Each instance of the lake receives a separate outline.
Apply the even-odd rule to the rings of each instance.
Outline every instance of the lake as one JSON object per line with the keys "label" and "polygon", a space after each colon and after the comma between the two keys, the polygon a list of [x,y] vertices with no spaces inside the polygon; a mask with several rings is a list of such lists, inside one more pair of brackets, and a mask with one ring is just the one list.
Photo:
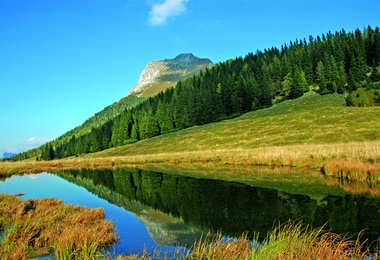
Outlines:
{"label": "lake", "polygon": [[364,231],[363,237],[372,242],[380,238],[380,198],[361,188],[355,189],[355,185],[325,178],[320,175],[307,176],[302,178],[296,175],[252,175],[249,181],[242,182],[210,179],[194,175],[190,176],[171,172],[169,173],[136,169],[118,169],[116,170],[88,170],[33,174],[26,174],[22,176],[13,176],[0,182],[0,193],[23,193],[22,199],[54,197],[67,203],[94,208],[99,207],[103,208],[107,219],[111,220],[115,225],[120,241],[107,250],[110,255],[142,253],[146,251],[157,256],[167,255],[172,256],[178,251],[185,250],[185,246],[190,245],[203,234],[220,231],[226,236],[237,236],[246,231],[249,235],[258,234],[259,240],[278,223],[284,223],[290,219],[299,221],[317,227],[325,225],[325,229],[355,237],[360,231]]}

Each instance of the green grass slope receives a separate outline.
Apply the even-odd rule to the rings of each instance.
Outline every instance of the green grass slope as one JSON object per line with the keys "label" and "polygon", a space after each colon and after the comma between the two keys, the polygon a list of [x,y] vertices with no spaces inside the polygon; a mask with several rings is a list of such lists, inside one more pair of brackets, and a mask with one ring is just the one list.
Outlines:
{"label": "green grass slope", "polygon": [[200,59],[200,64],[196,64],[186,69],[174,70],[168,70],[161,72],[160,80],[156,82],[151,84],[142,91],[138,96],[146,98],[152,97],[165,90],[171,87],[175,87],[178,81],[184,80],[191,77],[195,75],[206,68],[211,66],[212,62],[207,59]]}
{"label": "green grass slope", "polygon": [[321,96],[313,92],[309,92],[299,99],[286,101],[275,105],[269,108],[248,113],[238,118],[201,126],[197,126],[176,132],[141,141],[136,143],[110,149],[91,155],[97,157],[152,154],[191,151],[198,151],[218,149],[249,149],[261,147],[307,144],[326,144],[380,140],[380,107],[345,107],[344,102],[344,95],[334,94]]}

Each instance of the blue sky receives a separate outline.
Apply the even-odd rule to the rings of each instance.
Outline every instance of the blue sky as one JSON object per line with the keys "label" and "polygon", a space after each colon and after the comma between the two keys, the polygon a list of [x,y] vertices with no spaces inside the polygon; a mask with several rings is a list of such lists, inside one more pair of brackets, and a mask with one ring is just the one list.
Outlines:
{"label": "blue sky", "polygon": [[369,25],[373,27],[380,25],[380,0],[330,0],[300,1],[210,0],[0,0],[0,91],[1,107],[0,128],[0,156],[4,151],[16,152],[33,147],[58,136],[80,124],[95,113],[126,95],[137,81],[141,71],[150,60],[172,58],[181,53],[191,52],[197,56],[210,59],[216,62],[275,46],[300,38],[322,34],[330,30],[333,32],[342,28],[349,31]]}

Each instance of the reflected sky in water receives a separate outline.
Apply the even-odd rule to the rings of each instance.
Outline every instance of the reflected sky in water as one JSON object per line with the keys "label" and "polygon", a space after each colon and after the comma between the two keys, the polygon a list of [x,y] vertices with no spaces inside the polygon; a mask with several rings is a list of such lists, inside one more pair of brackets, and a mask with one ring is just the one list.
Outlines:
{"label": "reflected sky in water", "polygon": [[111,220],[115,226],[120,240],[113,248],[108,250],[113,254],[118,254],[122,253],[127,254],[142,253],[145,249],[151,253],[154,251],[172,251],[176,248],[169,246],[160,248],[150,236],[145,227],[133,214],[120,207],[110,203],[103,199],[91,193],[84,188],[76,185],[52,174],[46,173],[31,174],[20,176],[13,176],[0,183],[0,193],[19,194],[19,193],[26,194],[20,198],[25,199],[56,198],[66,203],[93,208],[103,208],[107,219]]}

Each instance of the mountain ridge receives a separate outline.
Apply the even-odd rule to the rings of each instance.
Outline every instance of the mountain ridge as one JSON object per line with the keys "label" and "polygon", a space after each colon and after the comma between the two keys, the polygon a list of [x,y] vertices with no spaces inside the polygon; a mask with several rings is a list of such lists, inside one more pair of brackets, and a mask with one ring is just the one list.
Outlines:
{"label": "mountain ridge", "polygon": [[[150,97],[155,95],[167,88],[175,85],[180,80],[185,79],[197,73],[201,70],[213,64],[211,60],[206,58],[199,58],[190,53],[178,54],[174,59],[167,59],[149,62],[145,67],[140,76],[139,82],[135,86],[129,93],[128,95],[111,104],[100,111],[96,113],[80,125],[68,131],[56,139],[59,140],[65,140],[72,137],[74,135],[77,137],[90,132],[92,128],[100,127],[108,121],[113,119],[126,109],[130,109],[144,101],[146,97]],[[143,87],[133,91],[140,83]]]}
{"label": "mountain ridge", "polygon": [[151,61],[147,64],[140,75],[139,80],[129,93],[127,96],[134,95],[141,97],[150,97],[155,95],[169,87],[174,86],[179,81],[188,78],[202,70],[213,65],[213,63],[210,59],[197,57],[190,53],[184,53],[178,55],[172,59],[157,60]]}
{"label": "mountain ridge", "polygon": [[4,152],[2,156],[3,159],[7,159],[11,158],[16,155],[16,153],[6,152]]}

